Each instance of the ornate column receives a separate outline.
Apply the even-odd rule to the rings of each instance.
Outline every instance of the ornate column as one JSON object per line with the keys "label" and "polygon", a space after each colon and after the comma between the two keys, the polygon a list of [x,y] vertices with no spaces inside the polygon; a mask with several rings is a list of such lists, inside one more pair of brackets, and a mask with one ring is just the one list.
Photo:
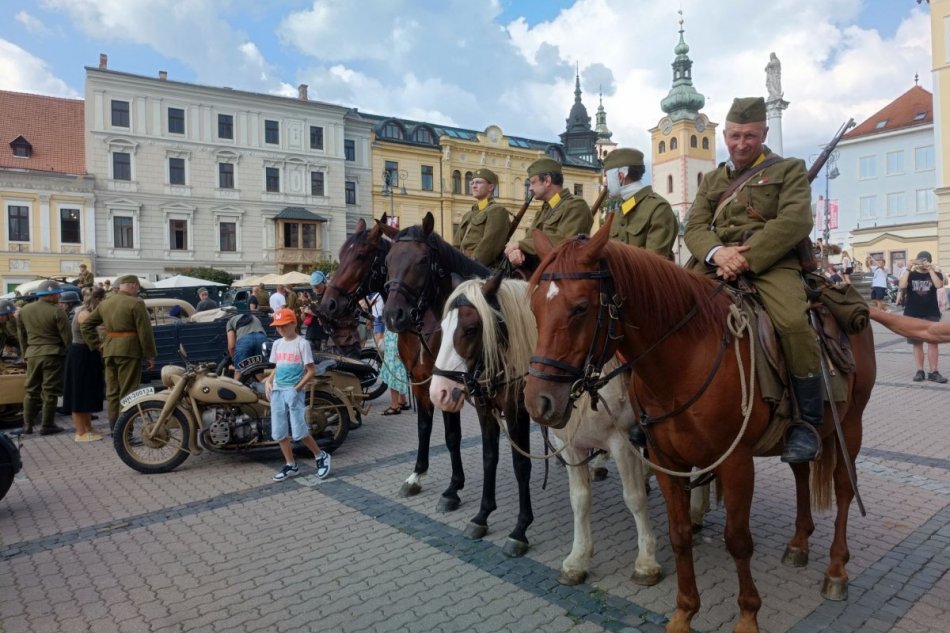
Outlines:
{"label": "ornate column", "polygon": [[781,120],[783,111],[790,105],[783,98],[784,94],[781,84],[781,62],[773,51],[770,55],[770,59],[765,68],[768,97],[766,101],[768,133],[767,144],[770,149],[779,155],[783,155],[782,124]]}

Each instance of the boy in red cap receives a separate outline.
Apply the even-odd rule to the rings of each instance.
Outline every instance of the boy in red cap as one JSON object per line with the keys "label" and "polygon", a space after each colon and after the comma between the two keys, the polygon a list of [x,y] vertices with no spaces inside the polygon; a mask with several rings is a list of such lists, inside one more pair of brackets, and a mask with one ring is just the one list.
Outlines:
{"label": "boy in red cap", "polygon": [[274,440],[278,442],[286,464],[272,477],[276,481],[282,481],[299,473],[293,454],[291,440],[300,441],[312,451],[316,460],[316,473],[319,478],[325,478],[330,472],[330,455],[321,449],[311,435],[306,420],[305,387],[314,376],[315,368],[309,342],[296,334],[296,317],[292,309],[280,308],[273,313],[272,323],[283,338],[274,342],[269,359],[276,367],[265,381],[265,392],[271,403],[271,433]]}

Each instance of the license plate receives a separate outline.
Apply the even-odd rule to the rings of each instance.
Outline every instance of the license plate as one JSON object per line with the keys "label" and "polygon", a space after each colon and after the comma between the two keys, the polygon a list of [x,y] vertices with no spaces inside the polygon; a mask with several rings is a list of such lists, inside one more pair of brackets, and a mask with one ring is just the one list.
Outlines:
{"label": "license plate", "polygon": [[239,363],[236,368],[239,372],[244,369],[255,365],[264,363],[266,361],[262,355],[255,355],[246,358]]}
{"label": "license plate", "polygon": [[120,400],[120,406],[124,407],[127,406],[137,399],[144,396],[153,395],[155,392],[155,388],[151,386],[147,387],[144,387],[129,393]]}

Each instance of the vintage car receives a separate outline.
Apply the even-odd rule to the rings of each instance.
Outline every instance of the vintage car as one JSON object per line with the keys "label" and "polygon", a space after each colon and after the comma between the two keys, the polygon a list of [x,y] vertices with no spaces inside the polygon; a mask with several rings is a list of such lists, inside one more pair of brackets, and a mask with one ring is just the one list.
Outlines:
{"label": "vintage car", "polygon": [[13,428],[22,425],[22,407],[25,390],[25,364],[19,359],[4,358],[0,363],[0,428]]}

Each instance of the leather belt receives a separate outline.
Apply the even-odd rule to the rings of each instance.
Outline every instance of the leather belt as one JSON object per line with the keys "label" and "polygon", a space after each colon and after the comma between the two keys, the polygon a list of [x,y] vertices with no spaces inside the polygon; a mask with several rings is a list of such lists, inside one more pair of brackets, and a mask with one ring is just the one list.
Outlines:
{"label": "leather belt", "polygon": [[135,331],[127,331],[123,332],[106,332],[106,336],[111,337],[124,337],[137,336],[138,333]]}

